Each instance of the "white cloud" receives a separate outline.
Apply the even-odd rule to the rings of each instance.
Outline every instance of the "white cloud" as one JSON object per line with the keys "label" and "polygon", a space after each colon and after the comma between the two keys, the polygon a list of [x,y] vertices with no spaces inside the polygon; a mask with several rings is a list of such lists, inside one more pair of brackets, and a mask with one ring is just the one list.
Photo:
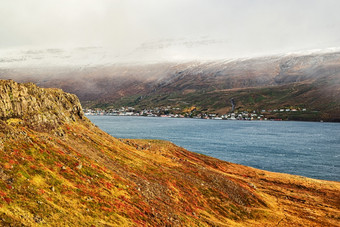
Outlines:
{"label": "white cloud", "polygon": [[[226,58],[291,51],[303,49],[324,48],[334,46],[340,46],[340,15],[337,11],[340,7],[340,0],[301,0],[297,1],[289,0],[272,1],[266,0],[154,0],[9,0],[1,0],[0,5],[0,49],[11,48],[67,48],[85,46],[97,46],[106,48],[119,55],[124,56],[139,47],[144,43],[151,43],[163,40],[172,40],[176,43],[185,40],[181,45],[170,45],[167,50],[155,51],[163,58],[171,58],[177,56],[190,58],[210,56],[226,57]],[[190,40],[196,44],[188,47]],[[211,40],[209,44],[204,44],[204,40]]]}

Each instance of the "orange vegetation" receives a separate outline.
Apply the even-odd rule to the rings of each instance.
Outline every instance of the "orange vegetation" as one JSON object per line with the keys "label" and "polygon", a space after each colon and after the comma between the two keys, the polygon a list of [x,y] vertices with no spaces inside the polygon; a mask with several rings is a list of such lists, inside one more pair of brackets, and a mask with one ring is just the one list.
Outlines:
{"label": "orange vegetation", "polygon": [[[55,112],[55,125],[39,124],[39,120],[26,123],[26,114],[17,118],[0,118],[0,225],[25,226],[47,225],[54,226],[226,226],[338,226],[340,215],[340,182],[316,180],[292,175],[269,172],[231,163],[188,151],[169,142],[154,140],[134,140],[113,138],[95,126],[76,109],[68,120],[69,112],[61,108],[68,105],[57,104],[61,112]],[[44,103],[36,98],[39,107]],[[51,116],[51,112],[44,112],[44,116]],[[80,104],[73,98],[75,105]],[[45,97],[35,93],[36,97]],[[57,115],[64,115],[61,120]]]}
{"label": "orange vegetation", "polygon": [[1,170],[0,195],[3,200],[0,207],[3,224],[10,223],[20,223],[28,225],[43,223],[50,225],[78,225],[91,224],[96,225],[211,225],[223,226],[234,225],[270,226],[305,225],[336,226],[340,216],[339,208],[340,183],[264,171],[222,161],[202,155],[190,152],[169,142],[153,140],[121,140],[111,137],[88,122],[65,124],[59,130],[66,132],[62,137],[54,136],[50,138],[50,133],[35,131],[2,124],[2,127],[11,127],[12,136],[1,134],[5,139],[1,151],[0,166]]}

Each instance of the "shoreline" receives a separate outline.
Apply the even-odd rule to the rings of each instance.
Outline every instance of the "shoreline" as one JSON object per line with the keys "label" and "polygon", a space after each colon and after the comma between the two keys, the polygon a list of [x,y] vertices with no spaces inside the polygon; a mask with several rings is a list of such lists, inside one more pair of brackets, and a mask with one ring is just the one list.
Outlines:
{"label": "shoreline", "polygon": [[324,123],[340,123],[340,121],[328,121],[322,120],[318,121],[298,120],[275,119],[258,120],[256,119],[251,120],[245,119],[223,119],[205,118],[185,117],[173,117],[153,116],[148,116],[128,115],[120,115],[100,114],[89,114],[85,113],[86,118],[87,117],[89,116],[93,117],[92,116],[96,117],[97,116],[116,117],[137,117],[152,118],[179,119],[187,119],[206,120],[216,120],[221,121],[219,120],[226,121],[238,121],[245,122],[243,121],[260,122],[270,122],[274,121],[281,122],[305,122]]}
{"label": "shoreline", "polygon": [[[190,120],[186,118],[182,120],[174,118],[144,117],[145,118],[134,116],[130,117],[124,116],[119,117],[101,116],[88,116],[90,120],[100,128],[112,136],[119,138],[130,139],[156,139],[169,141],[188,150],[222,160],[268,171],[297,175],[324,180],[340,180],[334,174],[335,170],[334,161],[338,155],[334,152],[338,143],[334,142],[332,146],[326,150],[321,147],[315,147],[314,142],[319,140],[318,144],[331,138],[325,134],[330,130],[336,130],[338,125],[332,124],[320,124],[316,125],[311,122],[297,121],[285,121],[285,123],[275,123],[272,121],[242,121],[238,122],[232,121],[200,121],[200,119],[194,119]],[[319,165],[320,171],[314,171],[311,165]],[[325,153],[325,158],[321,159],[318,158],[321,153]],[[338,140],[333,135],[331,141]],[[317,128],[311,131],[307,128]],[[322,134],[316,136],[318,132]],[[270,163],[276,163],[274,166]]]}

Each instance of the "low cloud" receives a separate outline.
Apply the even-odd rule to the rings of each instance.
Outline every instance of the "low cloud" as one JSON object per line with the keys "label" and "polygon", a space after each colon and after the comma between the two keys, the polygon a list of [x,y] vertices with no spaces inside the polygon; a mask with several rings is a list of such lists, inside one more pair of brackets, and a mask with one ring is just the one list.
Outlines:
{"label": "low cloud", "polygon": [[92,47],[105,49],[110,55],[128,59],[132,53],[137,53],[135,59],[143,55],[139,49],[155,49],[154,53],[148,52],[146,56],[154,54],[154,59],[199,58],[230,58],[279,53],[308,49],[333,47],[340,46],[340,15],[337,11],[340,7],[340,1],[334,0],[302,0],[298,1],[288,0],[275,1],[261,0],[230,1],[214,0],[207,1],[199,0],[147,0],[143,1],[133,0],[66,0],[62,1],[48,0],[3,0],[0,4],[0,50],[11,48],[22,49],[34,51],[38,49],[56,51],[81,47]]}

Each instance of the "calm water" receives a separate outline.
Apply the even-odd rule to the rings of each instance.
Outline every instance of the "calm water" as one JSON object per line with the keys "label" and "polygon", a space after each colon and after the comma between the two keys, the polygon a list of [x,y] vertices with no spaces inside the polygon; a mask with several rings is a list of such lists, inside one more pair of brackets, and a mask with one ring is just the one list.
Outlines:
{"label": "calm water", "polygon": [[189,150],[218,158],[224,160],[270,171],[281,172],[305,176],[320,179],[340,181],[340,124],[336,123],[294,122],[252,121],[233,121],[165,118],[135,117],[101,116],[89,116],[89,119],[103,130],[115,137],[124,138],[136,138],[159,139],[168,140]]}

